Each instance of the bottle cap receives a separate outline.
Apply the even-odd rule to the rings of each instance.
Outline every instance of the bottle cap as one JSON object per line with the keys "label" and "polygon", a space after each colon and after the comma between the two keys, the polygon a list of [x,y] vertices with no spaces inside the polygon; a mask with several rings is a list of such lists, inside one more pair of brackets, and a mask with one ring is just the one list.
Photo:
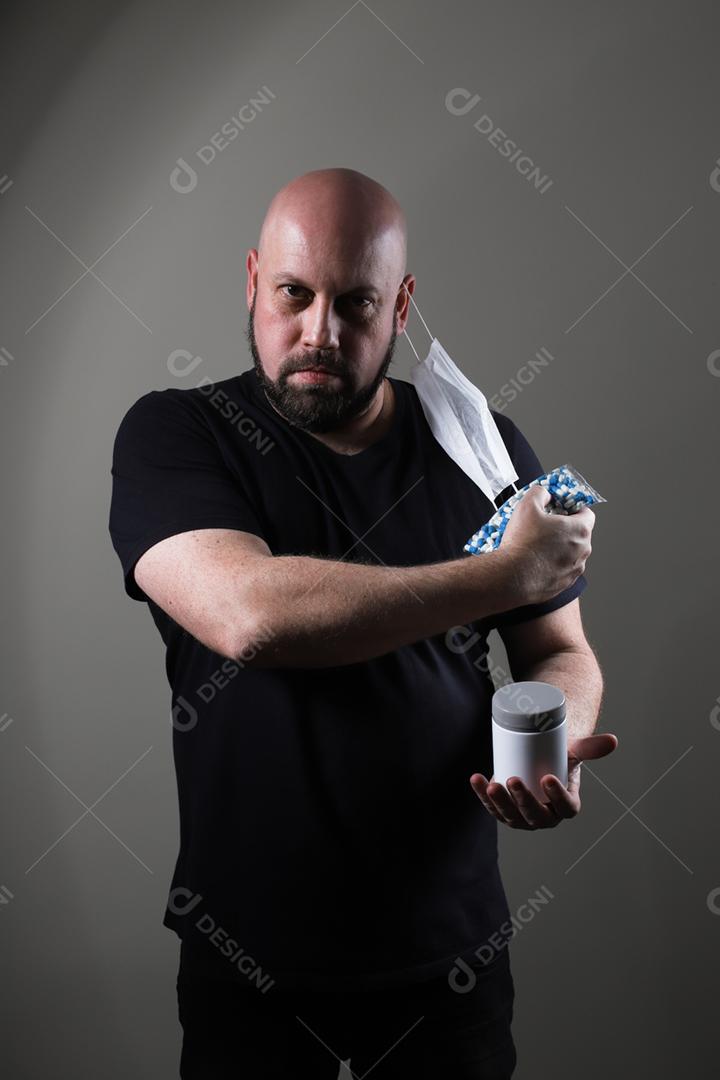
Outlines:
{"label": "bottle cap", "polygon": [[566,700],[563,691],[551,684],[539,681],[520,681],[507,684],[496,691],[492,699],[492,715],[495,722],[505,729],[527,732],[543,732],[559,726],[566,717]]}

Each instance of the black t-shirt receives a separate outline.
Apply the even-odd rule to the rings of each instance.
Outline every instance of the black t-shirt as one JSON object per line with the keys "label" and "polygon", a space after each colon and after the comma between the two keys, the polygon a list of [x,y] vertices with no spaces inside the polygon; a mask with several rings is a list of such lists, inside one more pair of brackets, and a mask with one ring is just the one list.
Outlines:
{"label": "black t-shirt", "polygon": [[[447,973],[458,956],[475,963],[474,954],[510,916],[497,862],[497,826],[468,785],[472,771],[492,776],[491,699],[494,688],[487,669],[487,636],[492,628],[541,615],[572,601],[588,584],[584,576],[551,600],[480,620],[451,639],[472,647],[451,647],[444,632],[364,662],[312,669],[256,668],[224,658],[196,640],[145,595],[134,580],[133,566],[144,551],[165,537],[189,530],[224,527],[262,536],[275,556],[294,554],[400,567],[470,557],[462,546],[496,509],[434,439],[412,383],[392,378],[397,408],[385,436],[355,455],[342,455],[281,418],[266,399],[253,368],[219,383],[146,392],[124,415],[114,442],[110,531],[129,596],[147,603],[167,649],[180,820],[180,848],[163,922],[183,939],[183,964],[264,986],[351,989],[407,984]],[[522,486],[545,471],[526,439],[508,416],[492,411]]]}

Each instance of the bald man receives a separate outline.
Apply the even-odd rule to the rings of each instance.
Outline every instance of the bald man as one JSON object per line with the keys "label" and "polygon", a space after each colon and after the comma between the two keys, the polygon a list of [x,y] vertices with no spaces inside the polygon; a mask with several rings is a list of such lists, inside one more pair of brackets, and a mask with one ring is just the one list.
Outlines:
{"label": "bald man", "polygon": [[[598,665],[582,631],[579,606],[594,517],[589,508],[570,518],[544,513],[545,489],[533,488],[515,511],[499,551],[477,558],[460,555],[464,542],[496,509],[433,438],[412,384],[387,375],[397,337],[406,327],[415,278],[406,271],[406,221],[397,200],[376,181],[349,169],[320,169],[298,177],[274,196],[247,263],[248,336],[254,367],[220,382],[145,393],[125,414],[115,439],[110,529],[128,595],[147,604],[166,646],[180,812],[180,847],[163,922],[181,938],[177,991],[183,1034],[181,1077],[335,1077],[344,1058],[358,1077],[372,1068],[373,1080],[394,1077],[510,1078],[517,1058],[511,1031],[514,991],[508,956],[510,915],[497,863],[497,822],[524,829],[548,828],[579,812],[579,761],[611,752],[614,736],[592,735],[603,687]],[[567,692],[572,740],[568,787],[548,776],[542,804],[523,785],[488,783],[492,767],[487,636],[494,627],[502,634],[514,677],[551,681]],[[493,414],[523,486],[546,470],[508,416]]]}

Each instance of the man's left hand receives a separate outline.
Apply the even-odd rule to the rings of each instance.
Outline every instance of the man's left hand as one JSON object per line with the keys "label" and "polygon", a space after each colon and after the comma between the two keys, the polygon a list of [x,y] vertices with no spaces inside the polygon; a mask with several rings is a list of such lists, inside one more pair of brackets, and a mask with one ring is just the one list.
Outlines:
{"label": "man's left hand", "polygon": [[572,818],[580,812],[581,804],[579,794],[581,761],[604,757],[614,751],[618,744],[618,739],[614,734],[604,733],[568,740],[568,784],[566,788],[555,775],[547,774],[541,778],[541,785],[548,797],[549,802],[540,802],[518,776],[508,778],[507,787],[493,780],[488,782],[482,774],[476,773],[469,778],[471,786],[487,810],[498,820],[514,828],[529,830],[556,827],[564,818]]}

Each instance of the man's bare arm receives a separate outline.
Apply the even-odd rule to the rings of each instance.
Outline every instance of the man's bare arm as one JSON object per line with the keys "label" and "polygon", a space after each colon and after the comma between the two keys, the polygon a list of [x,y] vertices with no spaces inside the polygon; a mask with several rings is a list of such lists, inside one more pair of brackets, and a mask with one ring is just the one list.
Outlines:
{"label": "man's bare arm", "polygon": [[596,726],[603,693],[603,677],[595,654],[585,635],[579,597],[560,608],[521,623],[500,628],[500,635],[506,650],[514,681],[531,680],[548,682],[561,688],[565,694],[568,705],[568,738],[580,738],[592,734]]}
{"label": "man's bare arm", "polygon": [[366,565],[304,555],[273,556],[265,541],[255,535],[234,529],[202,529],[175,534],[150,547],[136,562],[135,579],[147,595],[183,628],[214,651],[259,667],[325,667],[364,661],[460,625],[522,605],[544,601],[570,586],[584,570],[595,514],[587,507],[571,516],[545,514],[543,507],[550,495],[539,486],[528,491],[514,511],[498,551],[433,564],[408,567]]}
{"label": "man's bare arm", "polygon": [[[467,558],[413,567],[396,567],[350,563],[298,556],[285,556],[272,559],[272,565],[260,565],[247,592],[246,610],[266,613],[257,631],[268,630],[268,639],[253,662],[254,666],[277,666],[320,667],[364,661],[444,631],[449,627],[494,614],[514,605],[513,581],[507,561],[502,557],[469,563]],[[253,624],[240,637],[239,649],[252,648]]]}
{"label": "man's bare arm", "polygon": [[592,649],[588,647],[560,651],[524,669],[519,678],[550,683],[560,688],[566,694],[568,738],[582,738],[593,734],[597,724],[603,693],[603,678],[597,659]]}
{"label": "man's bare arm", "polygon": [[369,565],[308,556],[273,556],[264,541],[248,533],[226,529],[204,529],[174,535],[148,549],[135,565],[135,578],[140,587],[177,622],[214,651],[256,667],[323,667],[364,661],[447,629],[516,605],[517,583],[510,560],[500,552],[414,567]]}

